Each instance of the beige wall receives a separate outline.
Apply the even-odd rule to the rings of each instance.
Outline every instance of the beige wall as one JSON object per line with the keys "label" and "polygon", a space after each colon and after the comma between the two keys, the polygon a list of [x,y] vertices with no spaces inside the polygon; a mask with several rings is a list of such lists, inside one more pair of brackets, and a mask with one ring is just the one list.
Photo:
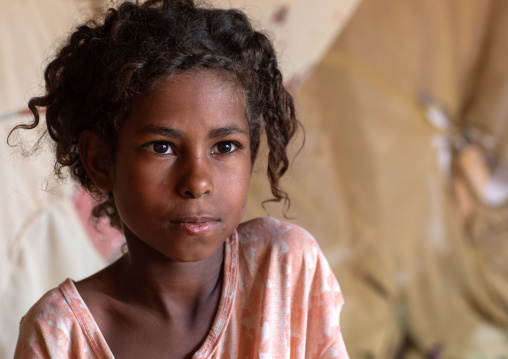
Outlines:
{"label": "beige wall", "polygon": [[[508,351],[508,276],[506,232],[506,205],[496,208],[486,206],[482,197],[485,183],[491,176],[505,147],[507,68],[507,2],[463,0],[364,0],[297,94],[307,135],[307,147],[297,160],[287,187],[292,195],[296,220],[315,234],[341,283],[346,302],[341,320],[346,345],[352,358],[429,358],[440,353],[442,358],[491,358],[505,356]],[[464,140],[469,136],[473,143]]]}

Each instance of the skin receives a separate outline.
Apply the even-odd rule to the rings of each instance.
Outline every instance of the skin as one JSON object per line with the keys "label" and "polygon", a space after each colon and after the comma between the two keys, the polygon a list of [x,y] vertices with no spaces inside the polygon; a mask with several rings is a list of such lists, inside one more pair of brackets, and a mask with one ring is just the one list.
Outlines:
{"label": "skin", "polygon": [[77,288],[95,318],[115,357],[122,358],[190,358],[204,341],[210,329],[218,307],[222,286],[224,243],[239,224],[245,211],[251,172],[251,159],[249,149],[249,129],[241,88],[230,79],[210,70],[195,72],[184,72],[172,76],[154,90],[135,99],[128,117],[120,131],[114,159],[108,159],[106,146],[92,132],[83,132],[78,143],[80,155],[88,173],[96,185],[106,191],[113,191],[118,211],[122,220],[129,253],[102,271],[78,283]]}

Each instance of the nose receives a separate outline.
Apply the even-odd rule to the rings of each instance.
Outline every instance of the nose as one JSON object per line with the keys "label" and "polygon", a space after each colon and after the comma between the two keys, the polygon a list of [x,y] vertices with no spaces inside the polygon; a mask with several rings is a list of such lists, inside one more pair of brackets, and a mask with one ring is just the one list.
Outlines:
{"label": "nose", "polygon": [[209,165],[206,158],[196,157],[191,158],[187,157],[188,158],[181,158],[182,164],[178,170],[180,172],[179,181],[177,185],[177,191],[180,196],[192,199],[197,199],[210,194],[213,192],[213,185],[210,166]]}

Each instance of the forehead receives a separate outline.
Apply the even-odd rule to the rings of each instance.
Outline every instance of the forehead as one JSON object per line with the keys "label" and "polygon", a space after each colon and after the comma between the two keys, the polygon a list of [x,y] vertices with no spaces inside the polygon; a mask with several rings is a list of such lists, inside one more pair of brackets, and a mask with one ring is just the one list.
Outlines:
{"label": "forehead", "polygon": [[198,71],[188,71],[176,73],[160,81],[148,92],[135,98],[132,103],[130,112],[125,125],[131,126],[142,125],[151,122],[179,127],[185,126],[218,127],[228,125],[233,122],[237,125],[248,126],[244,90],[233,75],[219,71],[202,69]]}

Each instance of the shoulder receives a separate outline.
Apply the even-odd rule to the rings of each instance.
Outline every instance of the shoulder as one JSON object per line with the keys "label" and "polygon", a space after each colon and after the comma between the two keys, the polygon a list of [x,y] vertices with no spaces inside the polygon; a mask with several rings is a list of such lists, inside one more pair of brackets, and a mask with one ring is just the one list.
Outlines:
{"label": "shoulder", "polygon": [[283,253],[291,251],[294,254],[314,248],[318,248],[318,244],[310,233],[297,225],[282,221],[269,217],[259,217],[240,224],[238,228],[238,234],[240,245],[250,244],[254,244],[260,247],[269,247],[274,249]]}
{"label": "shoulder", "polygon": [[321,267],[328,268],[328,264],[321,251],[318,244],[312,235],[307,231],[297,225],[278,220],[278,219],[267,217],[262,217],[251,220],[240,225],[238,229],[238,234],[240,254],[250,265],[267,267],[287,268],[292,271],[302,271],[307,274],[304,277],[309,279],[313,277],[317,269]]}
{"label": "shoulder", "polygon": [[240,254],[252,273],[254,269],[260,271],[274,269],[286,274],[282,275],[294,285],[308,291],[305,295],[322,297],[331,294],[330,304],[340,310],[343,300],[340,288],[335,276],[317,242],[309,232],[299,226],[268,217],[262,217],[246,222],[239,226],[238,231]]}
{"label": "shoulder", "polygon": [[43,327],[48,326],[52,326],[56,321],[60,321],[64,318],[71,316],[70,308],[60,289],[61,288],[54,288],[43,295],[39,301],[34,304],[23,318],[20,325],[25,327],[29,324],[35,324]]}
{"label": "shoulder", "polygon": [[[284,313],[291,313],[290,332],[295,335],[294,342],[308,348],[313,357],[321,357],[328,350],[331,354],[340,353],[336,348],[342,348],[343,344],[340,332],[339,317],[343,302],[342,293],[332,270],[313,236],[299,226],[272,218],[257,218],[239,225],[238,231],[240,263],[240,290],[247,303],[243,308],[257,301],[263,303],[254,305],[262,310],[269,309],[277,302],[277,308],[286,307]],[[285,317],[275,320],[285,324]],[[264,314],[257,317],[270,318]],[[347,355],[340,355],[339,358],[347,358]],[[274,321],[272,329],[278,326]]]}
{"label": "shoulder", "polygon": [[76,328],[80,327],[71,309],[60,288],[54,288],[46,293],[39,301],[32,306],[25,316],[21,319],[20,329],[16,351],[16,357],[34,356],[41,357],[48,357],[66,349]]}

